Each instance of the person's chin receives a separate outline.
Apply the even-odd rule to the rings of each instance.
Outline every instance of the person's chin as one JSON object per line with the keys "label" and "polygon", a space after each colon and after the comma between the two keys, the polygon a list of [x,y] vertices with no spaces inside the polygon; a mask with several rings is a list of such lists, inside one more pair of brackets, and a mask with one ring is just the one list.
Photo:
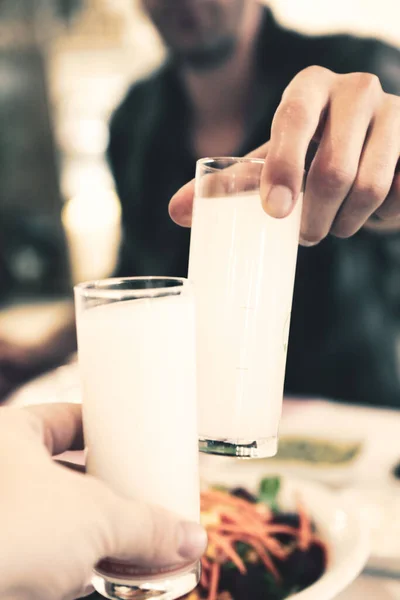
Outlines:
{"label": "person's chin", "polygon": [[231,58],[235,51],[237,42],[235,38],[227,38],[212,46],[207,46],[177,49],[171,52],[175,59],[180,63],[194,70],[198,70],[198,71],[215,69],[221,66]]}

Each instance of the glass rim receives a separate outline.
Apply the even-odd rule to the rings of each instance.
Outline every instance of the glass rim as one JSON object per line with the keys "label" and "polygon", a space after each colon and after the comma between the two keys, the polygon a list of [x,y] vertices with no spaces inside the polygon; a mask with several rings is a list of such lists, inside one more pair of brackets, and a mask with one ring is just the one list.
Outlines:
{"label": "glass rim", "polygon": [[[181,290],[187,287],[191,287],[192,283],[189,279],[182,277],[156,276],[135,276],[131,277],[112,277],[81,282],[74,286],[74,292],[85,298],[108,298],[113,299],[135,297],[149,297],[161,294],[174,294],[177,290]],[[133,287],[128,289],[118,288],[118,285],[128,282],[146,282],[160,282],[165,281],[176,285],[171,285],[140,288]]]}
{"label": "glass rim", "polygon": [[[266,162],[265,158],[250,157],[246,156],[245,157],[225,156],[217,156],[215,157],[205,157],[197,160],[195,165],[205,166],[213,170],[213,168],[207,164],[212,162],[227,161],[232,161],[233,163],[256,164],[264,165]],[[303,177],[307,176],[307,169],[303,169]],[[215,169],[215,170],[219,172],[219,169]]]}
{"label": "glass rim", "polygon": [[[206,167],[213,171],[213,167],[209,163],[227,162],[231,162],[232,164],[239,163],[250,164],[254,164],[265,165],[265,159],[261,158],[251,157],[219,156],[214,157],[206,157],[196,160],[196,165]],[[214,169],[219,172],[221,169]]]}
{"label": "glass rim", "polygon": [[[197,185],[199,184],[199,180],[204,176],[215,173],[222,174],[225,169],[228,169],[236,164],[243,164],[264,166],[266,163],[266,158],[249,157],[247,156],[243,157],[227,156],[225,157],[220,156],[216,157],[206,157],[196,160],[196,173],[195,180]],[[304,168],[302,171],[302,179],[301,192],[304,192],[308,174],[308,170]],[[213,163],[223,162],[227,163],[224,169],[212,167]],[[246,175],[241,174],[240,178],[246,178]],[[235,178],[236,172],[235,174],[230,176]]]}

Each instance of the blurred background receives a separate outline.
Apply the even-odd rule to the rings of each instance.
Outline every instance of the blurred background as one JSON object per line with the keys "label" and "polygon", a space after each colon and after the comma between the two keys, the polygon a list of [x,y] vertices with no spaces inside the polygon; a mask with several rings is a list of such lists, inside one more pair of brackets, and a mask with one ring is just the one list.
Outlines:
{"label": "blurred background", "polygon": [[[70,297],[72,282],[109,275],[115,263],[119,240],[120,208],[104,155],[108,137],[108,119],[129,85],[159,63],[163,57],[162,44],[141,10],[140,0],[0,0],[0,306],[10,310],[0,312],[0,333],[21,336],[36,335],[43,326],[40,315],[49,323]],[[320,0],[271,0],[270,4],[281,23],[308,33],[346,32],[378,37],[400,47],[399,0],[338,0],[331,2]],[[25,308],[27,303],[34,312],[35,320]]]}

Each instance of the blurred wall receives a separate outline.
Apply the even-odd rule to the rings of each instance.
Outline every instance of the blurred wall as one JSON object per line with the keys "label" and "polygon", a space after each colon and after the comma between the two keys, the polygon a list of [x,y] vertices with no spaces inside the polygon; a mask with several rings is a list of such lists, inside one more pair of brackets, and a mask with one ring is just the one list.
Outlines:
{"label": "blurred wall", "polygon": [[60,217],[60,202],[58,158],[53,132],[52,119],[48,88],[46,59],[42,48],[37,20],[38,12],[46,0],[0,0],[0,241],[0,302],[12,301],[17,297],[56,295],[66,293],[69,275],[65,258],[66,251]]}
{"label": "blurred wall", "polygon": [[[344,32],[356,35],[377,37],[400,47],[400,0],[259,0],[271,7],[278,18],[283,24],[309,34]],[[143,28],[141,4],[140,0],[118,0],[122,8],[124,4],[127,11],[132,7],[132,14],[137,16],[131,20],[133,27],[130,35],[135,35],[135,29],[143,38],[148,35],[147,44],[152,53],[145,59],[152,60],[152,54],[156,56],[159,52],[158,41],[152,46],[152,39],[158,40],[157,35],[149,28],[146,32]]]}
{"label": "blurred wall", "polygon": [[378,37],[400,47],[400,0],[336,0],[332,1],[324,0],[269,0],[268,4],[272,7],[281,21],[289,26],[310,34],[321,33],[344,32],[358,35]]}
{"label": "blurred wall", "polygon": [[56,139],[60,150],[60,183],[64,202],[63,221],[67,236],[72,273],[74,282],[106,276],[112,272],[117,258],[120,235],[120,214],[119,205],[107,164],[105,154],[108,141],[108,123],[110,116],[129,85],[157,65],[163,57],[162,46],[141,12],[137,10],[130,0],[82,0],[82,9],[72,15],[67,25],[60,28],[47,47],[48,67]]}

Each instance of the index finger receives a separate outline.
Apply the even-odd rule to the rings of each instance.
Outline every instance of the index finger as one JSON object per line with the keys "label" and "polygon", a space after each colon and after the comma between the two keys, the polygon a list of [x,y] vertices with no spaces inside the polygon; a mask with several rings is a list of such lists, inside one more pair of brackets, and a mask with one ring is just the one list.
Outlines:
{"label": "index finger", "polygon": [[23,410],[28,412],[39,420],[43,433],[43,441],[50,454],[57,455],[69,450],[79,450],[84,448],[82,424],[82,412],[81,405],[69,403],[60,403],[58,404],[47,404],[24,407]]}
{"label": "index finger", "polygon": [[[172,220],[179,225],[185,227],[191,227],[193,206],[193,202],[195,186],[195,180],[193,179],[178,190],[172,198],[169,204],[169,213]],[[264,159],[266,157],[268,150],[268,142],[246,155],[247,158],[260,158]]]}
{"label": "index finger", "polygon": [[270,145],[261,183],[261,195],[265,211],[272,217],[281,218],[287,216],[292,211],[301,190],[307,155],[309,151],[310,144],[317,134],[321,126],[328,104],[335,74],[327,69],[320,67],[310,67],[297,74],[285,91],[272,123]]}

